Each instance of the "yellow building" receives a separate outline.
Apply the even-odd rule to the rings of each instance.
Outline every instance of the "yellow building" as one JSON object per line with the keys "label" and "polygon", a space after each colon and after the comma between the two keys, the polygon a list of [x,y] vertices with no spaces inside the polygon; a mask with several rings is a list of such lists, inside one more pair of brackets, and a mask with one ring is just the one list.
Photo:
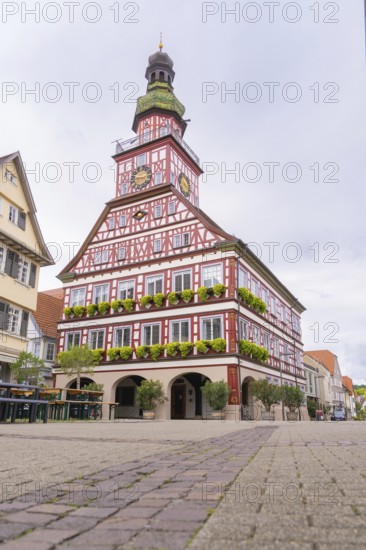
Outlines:
{"label": "yellow building", "polygon": [[40,267],[54,264],[53,260],[46,246],[37,221],[35,205],[19,151],[4,157],[0,157],[0,381],[10,381],[10,373],[9,364],[15,361],[21,351],[25,351],[27,342],[26,336],[30,312],[35,312],[37,304],[37,295]]}

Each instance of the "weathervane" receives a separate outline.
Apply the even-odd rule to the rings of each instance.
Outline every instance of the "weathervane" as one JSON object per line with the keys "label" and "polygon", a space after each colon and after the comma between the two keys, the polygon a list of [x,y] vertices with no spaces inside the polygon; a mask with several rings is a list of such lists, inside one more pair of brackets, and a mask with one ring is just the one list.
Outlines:
{"label": "weathervane", "polygon": [[160,33],[160,42],[159,46],[160,52],[162,51],[163,47],[162,37],[162,33]]}

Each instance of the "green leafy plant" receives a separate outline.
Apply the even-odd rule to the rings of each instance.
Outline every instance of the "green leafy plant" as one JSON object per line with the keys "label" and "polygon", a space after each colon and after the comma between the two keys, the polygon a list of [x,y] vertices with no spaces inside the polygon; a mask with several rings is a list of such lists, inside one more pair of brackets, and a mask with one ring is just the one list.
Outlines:
{"label": "green leafy plant", "polygon": [[123,300],[123,305],[124,309],[128,312],[132,312],[134,309],[136,302],[134,299],[127,298]]}
{"label": "green leafy plant", "polygon": [[164,403],[168,399],[165,395],[162,382],[158,380],[153,380],[143,380],[140,386],[136,388],[136,393],[137,401],[140,407],[144,410],[153,410],[160,404]]}
{"label": "green leafy plant", "polygon": [[116,299],[118,300],[113,300],[111,303],[111,307],[115,312],[119,310],[117,309],[123,309],[124,305],[123,300]]}
{"label": "green leafy plant", "polygon": [[226,351],[226,340],[221,338],[218,338],[211,341],[210,340],[210,345],[217,353],[221,353]]}
{"label": "green leafy plant", "polygon": [[253,309],[254,309],[260,313],[263,314],[266,312],[266,305],[264,301],[257,297],[254,297],[253,306],[252,304]]}
{"label": "green leafy plant", "polygon": [[[99,364],[101,356],[96,354],[95,352],[100,350],[92,350],[86,345],[81,346],[72,346],[69,350],[59,353],[58,360],[61,369],[64,374],[69,377],[76,376],[77,382],[77,389],[80,389],[80,379],[83,374],[93,374],[94,366]],[[103,354],[105,350],[101,350]]]}
{"label": "green leafy plant", "polygon": [[224,292],[225,294],[226,288],[224,284],[215,284],[213,287],[213,294],[218,297],[219,296],[221,296]]}
{"label": "green leafy plant", "polygon": [[194,291],[190,289],[186,289],[181,292],[181,296],[184,301],[188,303],[189,302],[193,299],[194,295]]}
{"label": "green leafy plant", "polygon": [[165,295],[162,293],[158,293],[154,295],[153,299],[155,306],[159,308],[162,307],[163,303],[165,299]]}
{"label": "green leafy plant", "polygon": [[241,299],[251,308],[257,311],[263,315],[266,311],[267,306],[264,301],[257,297],[253,294],[246,288],[239,288],[238,290],[238,294],[240,298]]}
{"label": "green leafy plant", "polygon": [[304,403],[305,395],[298,386],[293,386],[283,385],[280,389],[280,395],[284,405],[288,408],[290,412],[294,412],[299,409]]}
{"label": "green leafy plant", "polygon": [[173,291],[169,293],[167,299],[168,297],[168,300],[169,304],[174,305],[176,305],[179,301],[180,295],[181,294]]}
{"label": "green leafy plant", "polygon": [[317,404],[315,400],[311,399],[307,399],[307,407],[308,413],[310,418],[315,418],[316,416]]}
{"label": "green leafy plant", "polygon": [[86,391],[93,391],[102,392],[104,387],[104,384],[100,384],[93,382],[90,383],[84,386],[83,387],[82,389]]}
{"label": "green leafy plant", "polygon": [[179,346],[180,352],[182,357],[187,357],[192,351],[194,347],[194,346],[193,342],[181,342]]}
{"label": "green leafy plant", "polygon": [[64,311],[64,316],[65,314],[66,318],[70,318],[71,315],[74,314],[73,308],[71,307],[65,307],[63,311]]}
{"label": "green leafy plant", "polygon": [[11,378],[19,384],[25,383],[37,385],[39,382],[43,381],[41,370],[45,368],[45,364],[43,360],[37,357],[31,353],[23,351],[19,355],[17,359],[14,363],[9,363],[11,374]]}
{"label": "green leafy plant", "polygon": [[133,348],[130,346],[124,346],[120,348],[120,355],[122,359],[126,361],[130,359],[132,357],[133,353]]}
{"label": "green leafy plant", "polygon": [[102,360],[104,353],[105,350],[102,348],[98,348],[94,350],[92,350],[92,352],[95,358],[95,361],[98,363]]}
{"label": "green leafy plant", "polygon": [[119,359],[120,355],[119,353],[120,349],[121,348],[115,347],[117,348],[111,348],[107,350],[107,355],[111,361],[113,361]]}
{"label": "green leafy plant", "polygon": [[74,306],[73,310],[74,314],[78,317],[81,317],[85,315],[85,307],[80,305],[76,306]]}
{"label": "green leafy plant", "polygon": [[136,357],[139,358],[145,358],[146,354],[149,354],[150,352],[150,346],[144,345],[140,346],[139,345],[136,349]]}
{"label": "green leafy plant", "polygon": [[210,293],[208,287],[203,286],[198,288],[197,293],[199,297],[199,299],[203,302],[207,302],[209,299]]}
{"label": "green leafy plant", "polygon": [[95,304],[89,304],[87,307],[87,311],[89,316],[94,316],[98,311],[98,306]]}
{"label": "green leafy plant", "polygon": [[240,340],[240,352],[244,355],[251,357],[256,360],[260,361],[264,363],[268,360],[269,354],[268,350],[264,348],[246,340]]}
{"label": "green leafy plant", "polygon": [[166,345],[167,355],[173,357],[177,354],[180,349],[180,343],[178,342],[171,342]]}
{"label": "green leafy plant", "polygon": [[101,315],[105,315],[108,311],[110,309],[111,305],[109,302],[100,302],[98,305],[98,310]]}
{"label": "green leafy plant", "polygon": [[261,401],[267,412],[270,412],[272,406],[277,403],[281,400],[281,394],[280,387],[270,383],[265,379],[258,379],[250,383],[250,388],[253,396],[260,401]]}
{"label": "green leafy plant", "polygon": [[205,384],[201,389],[207,400],[210,407],[217,411],[224,409],[227,403],[230,392],[230,388],[228,384],[224,380],[220,381],[214,382],[207,380]]}
{"label": "green leafy plant", "polygon": [[165,346],[166,345],[157,344],[153,344],[155,345],[150,346],[150,354],[153,360],[156,361],[157,361],[160,355],[164,352]]}
{"label": "green leafy plant", "polygon": [[209,341],[205,340],[198,340],[195,344],[195,346],[198,352],[201,353],[207,353],[209,349]]}
{"label": "green leafy plant", "polygon": [[150,304],[152,303],[153,299],[153,297],[149,295],[144,295],[146,296],[141,297],[140,302],[142,306],[146,308]]}

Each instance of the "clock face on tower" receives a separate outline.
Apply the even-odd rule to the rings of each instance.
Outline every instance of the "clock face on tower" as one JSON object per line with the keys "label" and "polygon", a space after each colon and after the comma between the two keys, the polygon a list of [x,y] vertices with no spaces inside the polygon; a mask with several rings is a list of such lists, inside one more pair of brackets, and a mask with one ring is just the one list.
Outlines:
{"label": "clock face on tower", "polygon": [[144,165],[137,168],[134,171],[131,178],[131,186],[136,190],[140,190],[146,187],[150,181],[152,176],[152,174],[151,170],[148,166]]}
{"label": "clock face on tower", "polygon": [[185,197],[189,197],[191,190],[190,182],[189,181],[188,177],[183,173],[181,173],[179,177],[179,181],[180,189],[182,193]]}

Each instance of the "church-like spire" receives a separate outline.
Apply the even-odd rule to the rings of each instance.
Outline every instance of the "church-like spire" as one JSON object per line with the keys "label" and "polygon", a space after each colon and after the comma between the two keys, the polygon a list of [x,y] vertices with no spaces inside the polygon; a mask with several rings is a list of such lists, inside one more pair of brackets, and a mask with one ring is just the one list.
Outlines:
{"label": "church-like spire", "polygon": [[163,42],[162,33],[160,33],[160,38],[159,49],[161,53],[162,51],[162,50],[164,46],[163,47]]}

